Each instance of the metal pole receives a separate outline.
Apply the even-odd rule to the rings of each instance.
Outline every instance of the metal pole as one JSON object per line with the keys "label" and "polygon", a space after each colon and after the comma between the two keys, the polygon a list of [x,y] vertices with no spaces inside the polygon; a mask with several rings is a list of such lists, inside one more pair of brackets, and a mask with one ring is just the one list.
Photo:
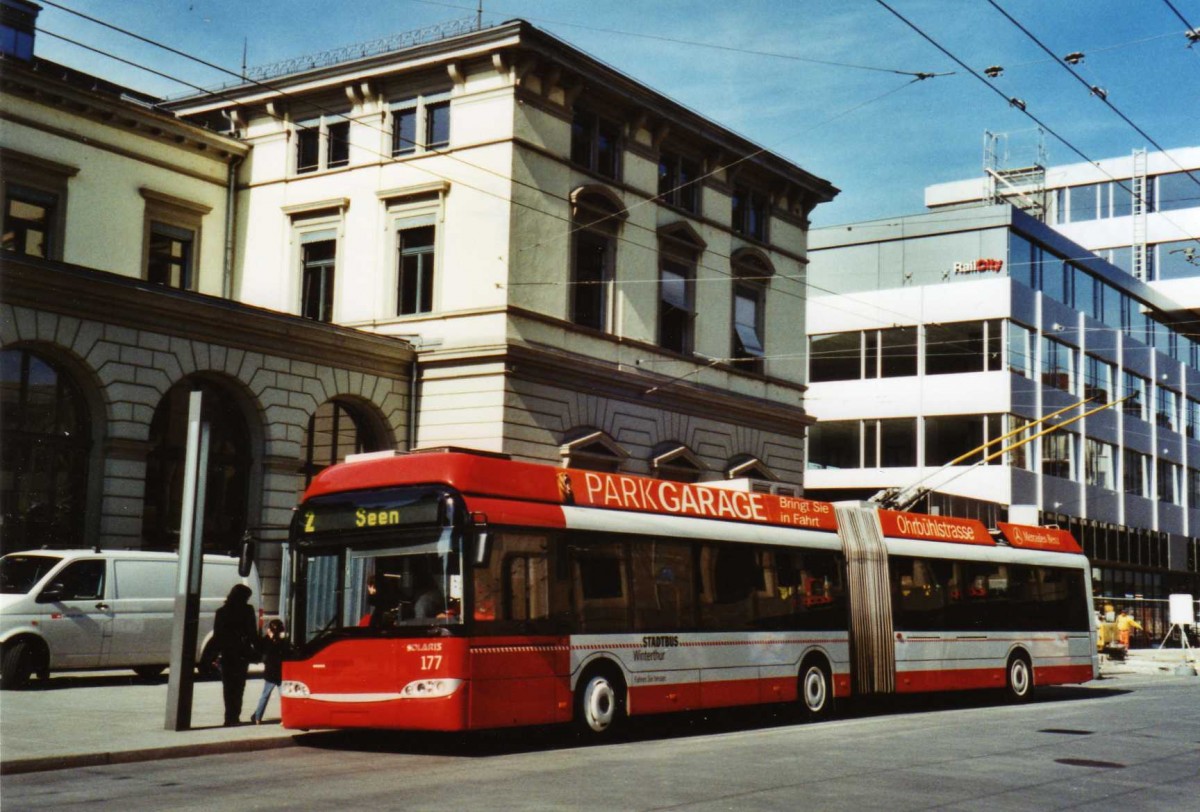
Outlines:
{"label": "metal pole", "polygon": [[190,394],[180,533],[179,559],[165,724],[165,730],[190,730],[195,666],[195,652],[198,634],[203,554],[203,523],[209,448],[209,426],[201,421],[202,392],[196,390]]}

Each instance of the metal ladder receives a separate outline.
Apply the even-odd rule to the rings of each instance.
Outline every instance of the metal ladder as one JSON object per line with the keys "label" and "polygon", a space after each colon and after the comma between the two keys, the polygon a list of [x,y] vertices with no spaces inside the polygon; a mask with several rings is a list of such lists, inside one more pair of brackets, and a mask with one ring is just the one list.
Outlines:
{"label": "metal ladder", "polygon": [[1147,150],[1142,148],[1133,150],[1132,155],[1133,170],[1131,179],[1132,193],[1132,266],[1133,274],[1139,281],[1148,281],[1147,254],[1147,215],[1151,204],[1148,198],[1147,157]]}

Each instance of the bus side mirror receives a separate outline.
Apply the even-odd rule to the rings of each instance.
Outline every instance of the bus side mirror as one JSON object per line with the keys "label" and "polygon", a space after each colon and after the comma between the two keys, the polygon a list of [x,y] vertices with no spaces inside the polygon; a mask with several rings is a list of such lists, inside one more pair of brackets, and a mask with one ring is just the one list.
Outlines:
{"label": "bus side mirror", "polygon": [[240,577],[246,577],[250,575],[253,567],[255,556],[255,541],[247,535],[243,539],[238,564],[238,573]]}
{"label": "bus side mirror", "polygon": [[474,546],[472,562],[475,567],[486,567],[488,564],[488,559],[490,551],[490,536],[486,528],[477,530],[474,536]]}

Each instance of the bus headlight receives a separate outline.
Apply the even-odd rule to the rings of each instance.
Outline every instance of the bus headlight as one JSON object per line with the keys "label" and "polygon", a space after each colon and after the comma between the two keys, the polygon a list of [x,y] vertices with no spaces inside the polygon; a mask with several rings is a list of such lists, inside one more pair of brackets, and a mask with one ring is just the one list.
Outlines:
{"label": "bus headlight", "polygon": [[440,679],[425,679],[408,683],[401,691],[401,697],[417,699],[422,698],[437,698],[452,695],[461,685],[463,680],[442,678]]}
{"label": "bus headlight", "polygon": [[310,691],[307,685],[302,682],[291,680],[286,680],[281,683],[280,692],[282,697],[297,698],[306,698],[310,696]]}

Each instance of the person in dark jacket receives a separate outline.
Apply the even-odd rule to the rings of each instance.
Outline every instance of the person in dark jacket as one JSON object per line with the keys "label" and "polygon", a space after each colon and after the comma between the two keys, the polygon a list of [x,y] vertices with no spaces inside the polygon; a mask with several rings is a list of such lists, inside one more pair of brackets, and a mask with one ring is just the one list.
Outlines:
{"label": "person in dark jacket", "polygon": [[264,668],[263,676],[264,684],[256,709],[251,718],[253,724],[261,724],[272,692],[280,686],[282,679],[282,662],[289,650],[289,643],[285,634],[283,621],[273,618],[268,625],[260,646]]}
{"label": "person in dark jacket", "polygon": [[239,724],[248,667],[251,661],[257,659],[256,641],[257,637],[255,613],[249,602],[252,591],[247,585],[237,584],[232,587],[225,601],[215,614],[212,645],[219,658],[224,698],[224,726],[235,726]]}

